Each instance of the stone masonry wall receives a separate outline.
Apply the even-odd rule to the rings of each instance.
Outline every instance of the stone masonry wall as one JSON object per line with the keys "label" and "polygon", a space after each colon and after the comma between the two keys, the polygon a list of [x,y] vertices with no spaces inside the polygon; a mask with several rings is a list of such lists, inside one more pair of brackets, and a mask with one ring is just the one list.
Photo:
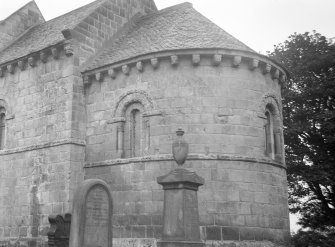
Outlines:
{"label": "stone masonry wall", "polygon": [[0,244],[12,246],[19,243],[31,246],[42,246],[45,242],[45,237],[49,227],[48,216],[52,214],[59,214],[71,211],[71,204],[72,192],[83,179],[84,143],[80,138],[79,127],[85,115],[74,112],[78,108],[77,99],[83,96],[83,87],[81,78],[78,72],[79,59],[73,56],[65,56],[64,50],[56,60],[50,55],[45,63],[38,59],[35,67],[27,66],[22,72],[17,66],[12,74],[7,72],[0,80],[0,95],[1,103],[5,102],[6,112],[6,140],[5,148],[0,153]]}
{"label": "stone masonry wall", "polygon": [[[279,242],[287,239],[289,232],[289,227],[287,203],[286,173],[283,169],[256,162],[233,161],[221,160],[217,161],[211,160],[188,160],[185,167],[196,172],[205,179],[205,185],[201,187],[198,194],[201,231],[202,240],[210,240],[237,241],[252,240],[261,241],[266,240]],[[162,161],[149,162],[130,162],[126,164],[110,166],[103,166],[86,169],[86,178],[99,178],[105,180],[110,186],[114,200],[114,210],[113,221],[115,238],[160,238],[162,230],[163,189],[156,182],[157,176],[164,175],[177,166],[171,161]]]}
{"label": "stone masonry wall", "polygon": [[201,65],[193,67],[189,59],[181,60],[177,67],[171,66],[168,59],[161,62],[158,69],[154,70],[149,63],[145,63],[144,72],[138,72],[134,66],[128,76],[119,71],[115,80],[106,75],[101,83],[96,81],[85,87],[87,114],[87,140],[86,162],[97,162],[117,158],[116,132],[118,124],[114,120],[120,117],[121,108],[129,102],[136,100],[142,100],[144,105],[144,112],[156,111],[157,114],[146,117],[150,125],[150,148],[142,155],[171,154],[171,146],[172,140],[178,127],[182,127],[187,134],[191,153],[202,154],[239,155],[255,158],[267,158],[264,152],[265,148],[264,114],[267,97],[280,99],[280,85],[272,79],[270,75],[263,75],[260,69],[252,72],[245,63],[238,68],[233,68],[230,61],[226,61],[218,67],[212,66],[210,59],[203,59]]}
{"label": "stone masonry wall", "polygon": [[[0,150],[0,168],[1,172],[0,187],[0,245],[30,244],[28,246],[41,246],[45,244],[45,237],[49,226],[48,215],[71,212],[71,205],[73,192],[84,177],[83,168],[85,156],[86,114],[84,102],[83,80],[79,70],[80,65],[137,12],[146,13],[157,10],[153,1],[110,1],[106,2],[74,29],[70,31],[73,36],[69,41],[72,45],[66,45],[67,56],[62,52],[58,59],[49,56],[46,62],[39,61],[32,67],[26,64],[25,69],[21,70],[14,64],[14,71],[5,73],[0,79],[0,103],[6,107],[6,142],[4,150]],[[72,52],[76,55],[71,56]]]}
{"label": "stone masonry wall", "polygon": [[[218,67],[212,65],[211,57],[202,56],[200,66],[193,66],[190,57],[179,57],[179,65],[172,66],[169,58],[161,59],[158,68],[154,69],[148,60],[143,61],[143,72],[138,71],[135,66],[130,66],[130,73],[124,73],[118,69],[114,80],[106,74],[102,81],[94,81],[85,87],[87,111],[86,164],[86,178],[102,178],[110,184],[115,199],[114,212],[114,236],[121,238],[159,238],[162,224],[163,191],[157,183],[156,178],[167,173],[175,165],[171,160],[171,145],[178,127],[185,129],[185,138],[190,145],[190,154],[186,166],[205,178],[205,186],[201,187],[199,193],[199,207],[202,230],[202,238],[206,240],[258,240],[283,241],[288,238],[289,228],[287,201],[286,174],[283,160],[276,162],[265,154],[265,142],[264,119],[265,107],[268,97],[272,97],[274,104],[280,101],[280,86],[277,80],[273,80],[270,74],[264,75],[261,68],[251,71],[247,63],[243,63],[236,69],[227,57]],[[149,147],[143,144],[147,138],[142,139],[142,158],[120,159],[117,147],[119,121],[123,107],[136,102],[142,103],[144,108],[144,124],[149,130]]]}
{"label": "stone masonry wall", "polygon": [[4,20],[0,22],[0,50],[10,43],[13,40],[21,34],[26,30],[35,25],[41,22],[44,22],[44,19],[35,2],[32,1],[20,9]]}
{"label": "stone masonry wall", "polygon": [[104,3],[95,11],[87,17],[72,31],[74,36],[79,43],[80,50],[82,55],[81,62],[85,62],[87,58],[91,56],[100,48],[101,48],[105,41],[108,40],[137,13],[146,14],[157,10],[155,3],[151,0],[133,0],[129,1],[121,0],[109,0]]}

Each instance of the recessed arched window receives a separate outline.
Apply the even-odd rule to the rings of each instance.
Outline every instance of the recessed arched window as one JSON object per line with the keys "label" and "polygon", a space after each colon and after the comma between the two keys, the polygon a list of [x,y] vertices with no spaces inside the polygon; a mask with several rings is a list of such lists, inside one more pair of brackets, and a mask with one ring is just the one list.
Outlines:
{"label": "recessed arched window", "polygon": [[5,121],[5,108],[1,107],[0,108],[0,150],[4,149],[5,143],[5,126],[6,128]]}
{"label": "recessed arched window", "polygon": [[125,113],[124,136],[124,158],[138,157],[141,156],[142,152],[143,127],[143,106],[139,103],[132,103],[126,108]]}
{"label": "recessed arched window", "polygon": [[280,121],[273,105],[269,104],[266,107],[265,112],[265,116],[266,122],[264,127],[265,133],[265,154],[272,159],[280,161],[282,158],[282,136],[280,128]]}
{"label": "recessed arched window", "polygon": [[274,150],[275,150],[274,136],[273,125],[273,117],[270,111],[271,110],[266,109],[265,115],[266,119],[265,130],[265,153],[273,159],[275,158]]}

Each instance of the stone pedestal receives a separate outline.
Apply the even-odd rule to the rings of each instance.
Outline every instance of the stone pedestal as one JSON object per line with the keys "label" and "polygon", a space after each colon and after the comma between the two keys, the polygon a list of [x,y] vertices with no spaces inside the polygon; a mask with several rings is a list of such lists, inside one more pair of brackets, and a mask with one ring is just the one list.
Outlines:
{"label": "stone pedestal", "polygon": [[195,173],[182,168],[178,168],[164,176],[158,177],[157,182],[163,186],[164,192],[164,203],[163,228],[162,239],[157,242],[158,247],[173,247],[204,246],[204,242],[201,242],[199,224],[198,202],[197,195],[198,187],[204,184],[204,179],[199,176]]}

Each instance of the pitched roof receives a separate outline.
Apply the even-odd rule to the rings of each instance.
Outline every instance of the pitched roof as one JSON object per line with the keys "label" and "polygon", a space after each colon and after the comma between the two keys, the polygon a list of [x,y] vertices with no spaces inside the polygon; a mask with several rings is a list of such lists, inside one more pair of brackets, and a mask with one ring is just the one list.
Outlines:
{"label": "pitched roof", "polygon": [[45,48],[52,45],[59,43],[65,39],[61,32],[65,29],[72,29],[78,24],[88,15],[101,5],[105,0],[98,0],[89,4],[56,18],[33,27],[28,30],[11,43],[11,44],[0,52],[0,64],[21,57],[25,56],[33,52],[36,52]]}
{"label": "pitched roof", "polygon": [[5,22],[9,19],[13,17],[15,15],[19,13],[20,13],[20,11],[27,9],[34,9],[34,10],[39,12],[40,16],[39,16],[44,22],[44,18],[37,5],[35,1],[36,0],[32,0],[30,1],[14,12],[5,18],[6,19],[0,20],[0,25]]}
{"label": "pitched roof", "polygon": [[124,32],[115,36],[106,44],[104,49],[95,56],[84,70],[86,71],[127,59],[141,55],[163,51],[198,48],[220,48],[233,49],[254,52],[253,50],[226,32],[196,11],[190,3],[184,3],[161,10],[155,13],[140,17]]}

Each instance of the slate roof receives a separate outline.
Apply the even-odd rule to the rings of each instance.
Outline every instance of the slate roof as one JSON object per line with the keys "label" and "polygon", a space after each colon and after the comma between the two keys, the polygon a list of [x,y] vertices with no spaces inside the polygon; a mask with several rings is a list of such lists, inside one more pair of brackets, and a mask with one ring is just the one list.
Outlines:
{"label": "slate roof", "polygon": [[140,17],[123,33],[113,37],[110,42],[106,44],[104,49],[98,53],[84,69],[86,71],[127,59],[141,55],[163,51],[199,48],[220,48],[233,49],[245,51],[254,52],[253,50],[226,32],[196,11],[190,3],[183,3],[159,11],[155,13]]}
{"label": "slate roof", "polygon": [[105,0],[98,0],[61,16],[33,27],[28,30],[15,40],[7,47],[0,52],[0,64],[21,57],[25,56],[33,52],[36,52],[45,48],[52,45],[59,43],[65,39],[61,32],[65,29],[72,29],[102,4]]}

